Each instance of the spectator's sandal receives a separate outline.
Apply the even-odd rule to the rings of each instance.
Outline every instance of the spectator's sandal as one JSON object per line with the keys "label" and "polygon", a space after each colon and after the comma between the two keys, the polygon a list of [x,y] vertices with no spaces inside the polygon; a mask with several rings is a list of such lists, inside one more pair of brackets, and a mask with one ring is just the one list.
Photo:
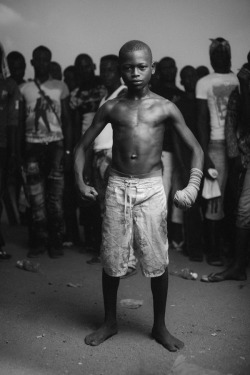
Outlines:
{"label": "spectator's sandal", "polygon": [[1,250],[0,251],[0,260],[7,260],[11,258],[13,256],[11,255],[6,253],[5,251]]}
{"label": "spectator's sandal", "polygon": [[222,273],[212,273],[208,275],[204,275],[201,277],[201,281],[206,282],[219,282],[229,280],[243,281],[247,280],[247,277],[245,272],[236,274],[235,272],[235,274],[224,272],[220,272]]}

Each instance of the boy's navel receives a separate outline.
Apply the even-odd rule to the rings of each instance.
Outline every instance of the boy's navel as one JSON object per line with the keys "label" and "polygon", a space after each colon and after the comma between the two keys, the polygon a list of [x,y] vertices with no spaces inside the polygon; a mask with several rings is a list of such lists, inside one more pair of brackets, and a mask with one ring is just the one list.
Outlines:
{"label": "boy's navel", "polygon": [[137,159],[138,156],[136,154],[132,154],[131,157],[131,159]]}

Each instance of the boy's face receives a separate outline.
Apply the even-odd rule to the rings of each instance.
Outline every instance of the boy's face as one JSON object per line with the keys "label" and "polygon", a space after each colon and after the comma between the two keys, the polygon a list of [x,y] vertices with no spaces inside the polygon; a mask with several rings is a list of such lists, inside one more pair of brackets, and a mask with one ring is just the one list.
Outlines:
{"label": "boy's face", "polygon": [[150,82],[151,76],[155,71],[154,64],[152,64],[152,58],[150,52],[146,49],[142,49],[144,50],[140,50],[129,52],[121,59],[120,63],[120,67],[121,75],[125,84],[129,89],[136,90],[140,90],[146,86]]}
{"label": "boy's face", "polygon": [[34,55],[32,60],[31,61],[31,65],[33,66],[36,73],[37,74],[42,76],[45,75],[49,74],[49,73],[51,58],[50,54],[46,51],[44,51],[40,50],[42,51],[37,51]]}
{"label": "boy's face", "polygon": [[118,68],[118,64],[115,62],[110,60],[106,60],[100,63],[100,76],[103,83],[106,88],[111,87],[115,85],[120,82],[120,77]]}

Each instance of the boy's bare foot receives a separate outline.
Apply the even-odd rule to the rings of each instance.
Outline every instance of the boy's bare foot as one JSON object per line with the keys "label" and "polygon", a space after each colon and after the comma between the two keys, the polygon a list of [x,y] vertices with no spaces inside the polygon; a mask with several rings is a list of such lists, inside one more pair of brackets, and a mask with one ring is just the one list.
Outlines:
{"label": "boy's bare foot", "polygon": [[176,351],[181,349],[184,347],[184,343],[170,334],[169,331],[165,328],[158,330],[155,328],[153,328],[152,331],[152,336],[156,341],[162,345],[168,350],[172,352],[176,352]]}
{"label": "boy's bare foot", "polygon": [[105,322],[98,330],[92,333],[85,337],[85,342],[87,345],[96,346],[97,346],[102,343],[109,338],[116,334],[117,334],[118,330],[117,328],[117,324],[110,325],[106,325]]}

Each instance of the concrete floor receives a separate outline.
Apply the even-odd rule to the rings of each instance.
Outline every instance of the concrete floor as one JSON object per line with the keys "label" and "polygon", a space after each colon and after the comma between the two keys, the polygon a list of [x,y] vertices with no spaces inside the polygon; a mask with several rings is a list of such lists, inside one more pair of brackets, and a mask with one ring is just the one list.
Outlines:
{"label": "concrete floor", "polygon": [[[1,285],[0,296],[0,375],[60,375],[64,374],[77,375],[171,375],[212,375],[219,374],[250,375],[250,281],[243,282],[230,281],[214,284],[200,282],[200,276],[218,270],[204,263],[192,263],[180,253],[170,251],[170,270],[177,270],[187,266],[199,274],[198,281],[186,280],[170,275],[167,314],[168,329],[186,344],[184,349],[176,353],[170,353],[150,338],[152,320],[152,299],[150,289],[150,281],[142,276],[140,270],[135,276],[121,281],[118,298],[119,334],[97,347],[85,346],[84,337],[102,323],[103,313],[101,282],[101,266],[85,264],[92,254],[80,254],[79,248],[65,249],[65,256],[55,260],[49,258],[46,253],[34,262],[40,262],[40,270],[37,274],[16,268],[16,262],[26,257],[27,232],[25,227],[14,227],[4,224],[4,231],[7,244],[6,250],[13,255],[12,260],[0,262]],[[143,305],[137,309],[129,309],[121,306],[120,300],[129,298],[143,300]],[[178,366],[174,366],[175,360],[184,362]]]}

